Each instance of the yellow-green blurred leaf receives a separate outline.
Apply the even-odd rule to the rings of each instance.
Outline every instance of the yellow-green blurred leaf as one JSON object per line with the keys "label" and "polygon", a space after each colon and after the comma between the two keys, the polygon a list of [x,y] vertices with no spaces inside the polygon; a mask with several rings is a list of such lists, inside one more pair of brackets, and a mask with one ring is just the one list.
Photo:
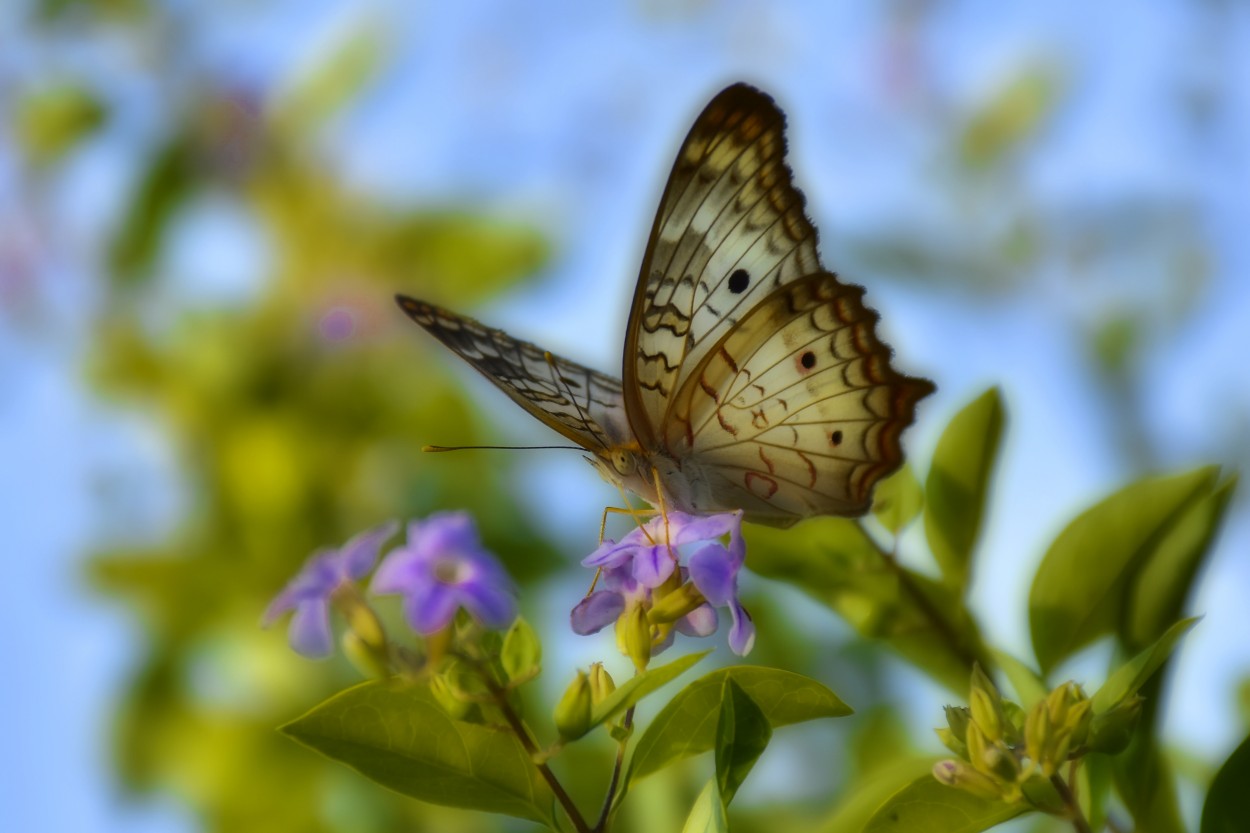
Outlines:
{"label": "yellow-green blurred leaf", "polygon": [[46,166],[57,162],[80,142],[96,131],[103,123],[108,113],[104,105],[88,88],[72,83],[65,83],[31,91],[19,101],[14,118],[14,126],[18,140],[28,157],[38,166]]}

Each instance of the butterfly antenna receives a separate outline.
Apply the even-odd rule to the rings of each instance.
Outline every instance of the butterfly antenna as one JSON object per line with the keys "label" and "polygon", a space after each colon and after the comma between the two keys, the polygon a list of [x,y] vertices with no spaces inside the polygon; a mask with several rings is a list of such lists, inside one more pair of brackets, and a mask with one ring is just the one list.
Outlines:
{"label": "butterfly antenna", "polygon": [[586,450],[578,446],[563,446],[555,445],[533,446],[496,446],[492,445],[470,446],[452,446],[424,445],[421,450],[427,453],[432,453],[471,450],[570,450],[582,452]]}

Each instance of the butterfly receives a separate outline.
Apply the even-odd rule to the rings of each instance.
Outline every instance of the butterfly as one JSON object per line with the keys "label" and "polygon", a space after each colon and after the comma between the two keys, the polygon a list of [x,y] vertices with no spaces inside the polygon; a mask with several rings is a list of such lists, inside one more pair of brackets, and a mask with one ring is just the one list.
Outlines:
{"label": "butterfly", "polygon": [[443,308],[402,295],[396,297],[402,310],[539,420],[593,454],[588,458],[604,478],[653,503],[695,514],[743,509],[746,520],[784,527],[815,515],[856,516],[869,510],[874,485],[902,465],[901,434],[913,421],[917,402],[936,389],[930,381],[903,375],[891,366],[892,350],[876,336],[877,313],[863,304],[864,288],[843,282],[822,266],[817,253],[817,235],[786,163],[785,116],[768,95],[741,82],[718,93],[698,117],[682,145],[667,182],[644,255],[626,331],[622,380],[603,374]]}

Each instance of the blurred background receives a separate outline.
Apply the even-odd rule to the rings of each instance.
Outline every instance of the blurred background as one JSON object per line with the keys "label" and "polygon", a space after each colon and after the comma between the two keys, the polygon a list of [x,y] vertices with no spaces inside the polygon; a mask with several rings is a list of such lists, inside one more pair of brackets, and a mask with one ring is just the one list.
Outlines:
{"label": "blurred background", "polygon": [[[5,595],[3,714],[9,714],[0,798],[14,829],[95,831],[408,830],[529,829],[405,801],[296,746],[271,730],[357,677],[345,662],[303,663],[286,650],[283,632],[258,630],[260,612],[307,553],[384,520],[467,506],[528,589],[524,605],[549,641],[544,684],[553,692],[612,643],[564,637],[566,612],[588,581],[572,563],[594,547],[601,507],[618,499],[574,453],[420,455],[422,443],[542,443],[552,438],[397,313],[390,298],[398,290],[443,303],[598,368],[618,374],[625,315],[655,207],[676,148],[700,108],[724,85],[743,79],[770,91],[790,117],[791,161],[830,266],[867,289],[902,369],[938,382],[906,439],[921,472],[948,417],[991,383],[1003,386],[1009,422],[972,600],[992,641],[1027,657],[1027,583],[1049,541],[1076,511],[1135,476],[1210,462],[1243,469],[1250,455],[1250,4],[1233,0],[1083,3],[891,2],[536,2],[17,0],[0,5],[0,506],[12,583]],[[789,665],[821,679],[859,710],[842,728],[814,730],[767,754],[734,807],[819,806],[859,762],[909,733],[926,749],[952,695],[855,637],[833,614],[790,590],[757,580],[746,589],[761,632],[754,661]],[[1207,618],[1184,643],[1172,686],[1165,739],[1183,752],[1188,782],[1199,786],[1246,731],[1250,646],[1250,516],[1243,488],[1190,607]],[[680,783],[663,799],[689,806]]]}

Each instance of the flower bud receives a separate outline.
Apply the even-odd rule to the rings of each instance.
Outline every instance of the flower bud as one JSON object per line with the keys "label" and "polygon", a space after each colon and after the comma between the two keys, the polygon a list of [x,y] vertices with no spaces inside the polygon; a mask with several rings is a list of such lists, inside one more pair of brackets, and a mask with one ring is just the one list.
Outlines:
{"label": "flower bud", "polygon": [[674,622],[693,611],[706,601],[704,597],[692,583],[688,583],[662,596],[657,593],[652,607],[648,614],[649,621],[658,624],[666,624]]}
{"label": "flower bud", "polygon": [[455,720],[463,720],[473,707],[472,703],[460,697],[443,675],[438,675],[431,678],[429,682],[430,691],[434,698],[447,714]]}
{"label": "flower bud", "polygon": [[1134,695],[1103,714],[1095,715],[1089,720],[1086,745],[1089,750],[1111,754],[1118,753],[1128,746],[1142,711],[1143,698]]}
{"label": "flower bud", "polygon": [[991,742],[1001,741],[1004,736],[1003,723],[1003,717],[996,700],[983,690],[975,688],[970,691],[969,706],[972,721],[986,737]]}
{"label": "flower bud", "polygon": [[596,707],[615,691],[614,680],[601,663],[591,664],[589,677],[593,703]]}
{"label": "flower bud", "polygon": [[962,758],[967,759],[969,753],[966,744],[962,740],[955,736],[955,734],[951,729],[944,727],[937,727],[935,731],[943,745],[949,750]]}
{"label": "flower bud", "polygon": [[591,727],[591,716],[593,707],[591,686],[587,674],[579,670],[576,678],[566,690],[554,711],[554,723],[562,738],[566,740],[574,740],[585,734]]}
{"label": "flower bud", "polygon": [[385,643],[378,645],[371,644],[362,639],[356,632],[348,630],[342,634],[341,643],[345,655],[360,672],[367,676],[380,679],[388,677],[392,673]]}
{"label": "flower bud", "polygon": [[998,800],[1003,796],[998,782],[975,769],[965,762],[956,760],[944,760],[935,764],[932,772],[936,780],[949,786],[961,789],[985,799]]}
{"label": "flower bud", "polygon": [[618,646],[632,661],[639,671],[645,670],[651,657],[652,641],[651,626],[647,618],[646,612],[640,604],[634,604],[616,621],[616,633]]}

